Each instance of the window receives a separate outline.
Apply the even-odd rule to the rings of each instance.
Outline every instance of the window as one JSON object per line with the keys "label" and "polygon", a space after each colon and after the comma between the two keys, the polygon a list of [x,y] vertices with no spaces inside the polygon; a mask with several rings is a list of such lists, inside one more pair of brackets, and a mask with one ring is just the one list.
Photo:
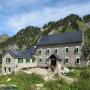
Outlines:
{"label": "window", "polygon": [[79,64],[80,62],[80,58],[76,58],[76,64]]}
{"label": "window", "polygon": [[45,63],[47,63],[45,64],[49,63],[49,58],[47,58]]}
{"label": "window", "polygon": [[23,59],[18,59],[18,63],[23,63]]}
{"label": "window", "polygon": [[35,61],[35,59],[32,59],[33,64]]}
{"label": "window", "polygon": [[40,57],[39,62],[43,62],[41,58]]}
{"label": "window", "polygon": [[38,54],[41,55],[41,50],[40,51],[39,49]]}
{"label": "window", "polygon": [[6,67],[4,67],[4,70],[6,74]]}
{"label": "window", "polygon": [[65,57],[64,64],[68,63],[68,57]]}
{"label": "window", "polygon": [[79,52],[79,48],[76,48],[76,52],[78,53]]}
{"label": "window", "polygon": [[47,58],[46,61],[49,62],[49,58]]}
{"label": "window", "polygon": [[46,55],[50,54],[49,53],[49,49],[46,50]]}
{"label": "window", "polygon": [[77,53],[79,53],[79,47],[76,47],[74,52]]}
{"label": "window", "polygon": [[30,63],[30,59],[26,59],[26,63]]}
{"label": "window", "polygon": [[9,72],[11,72],[11,68],[8,68]]}
{"label": "window", "polygon": [[55,49],[54,53],[57,54],[57,49]]}
{"label": "window", "polygon": [[68,53],[68,47],[66,47],[66,53]]}
{"label": "window", "polygon": [[10,61],[10,58],[6,58],[6,63],[10,63],[11,59]]}

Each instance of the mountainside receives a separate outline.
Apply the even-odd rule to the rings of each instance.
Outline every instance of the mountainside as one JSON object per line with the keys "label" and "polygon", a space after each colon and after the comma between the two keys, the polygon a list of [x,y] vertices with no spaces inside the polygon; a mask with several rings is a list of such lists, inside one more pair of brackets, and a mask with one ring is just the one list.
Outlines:
{"label": "mountainside", "polygon": [[[87,30],[88,29],[88,25],[87,27],[86,24],[88,22],[84,22],[86,21],[86,18],[83,18],[88,16],[85,16],[82,18],[77,15],[73,14],[72,14],[68,16],[63,19],[61,19],[55,22],[49,22],[49,23],[44,25],[43,27],[44,31],[44,35],[47,34],[48,34],[53,31],[54,31],[53,34],[62,33],[63,32],[67,32],[79,30],[83,30],[81,29]],[[88,21],[89,23],[89,20]]]}
{"label": "mountainside", "polygon": [[84,30],[85,34],[86,37],[85,37],[87,45],[89,45],[90,47],[90,15],[87,15],[83,17],[82,18],[77,15],[73,14],[70,15],[64,18],[54,22],[50,22],[46,24],[41,28],[43,29],[38,28],[40,27],[29,26],[24,29],[23,29],[18,32],[17,33],[17,34],[12,37],[8,39],[4,42],[0,43],[0,49],[2,50],[6,50],[10,48],[16,48],[23,49],[32,47],[32,46],[36,45],[37,42],[40,37],[46,35],[56,34],[66,32],[68,32],[80,30]]}
{"label": "mountainside", "polygon": [[41,32],[40,28],[31,26],[30,26],[26,27],[26,28],[21,30],[18,32],[17,33],[17,34],[12,37],[8,39],[4,42],[2,43],[0,43],[0,48],[2,51],[5,50],[12,48],[17,48],[22,49],[29,48],[33,46],[34,46],[41,34]]}

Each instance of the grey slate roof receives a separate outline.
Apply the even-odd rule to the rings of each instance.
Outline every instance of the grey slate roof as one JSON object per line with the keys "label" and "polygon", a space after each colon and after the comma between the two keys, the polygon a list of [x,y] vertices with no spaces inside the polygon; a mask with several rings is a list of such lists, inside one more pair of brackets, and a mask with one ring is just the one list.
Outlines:
{"label": "grey slate roof", "polygon": [[22,51],[17,50],[13,49],[9,50],[9,53],[16,58],[32,58],[36,51],[36,49],[32,48],[30,48],[30,49]]}
{"label": "grey slate roof", "polygon": [[75,31],[73,32],[66,32],[62,34],[52,35],[43,36],[37,44],[38,46],[41,45],[45,45],[58,44],[70,43],[81,42],[82,40],[82,32],[80,31]]}

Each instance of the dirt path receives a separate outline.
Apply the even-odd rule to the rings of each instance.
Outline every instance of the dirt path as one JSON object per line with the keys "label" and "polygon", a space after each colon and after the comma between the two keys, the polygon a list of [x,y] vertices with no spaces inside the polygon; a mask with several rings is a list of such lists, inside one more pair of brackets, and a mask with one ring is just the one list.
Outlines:
{"label": "dirt path", "polygon": [[[55,73],[54,73],[49,70],[38,68],[34,68],[27,71],[23,71],[26,73],[30,74],[34,73],[39,74],[44,76],[44,80],[46,81],[51,80],[55,79],[54,78]],[[75,80],[72,78],[68,77],[61,74],[60,73],[60,78],[61,76],[64,80],[65,78],[65,81],[68,81],[66,82],[71,83]]]}

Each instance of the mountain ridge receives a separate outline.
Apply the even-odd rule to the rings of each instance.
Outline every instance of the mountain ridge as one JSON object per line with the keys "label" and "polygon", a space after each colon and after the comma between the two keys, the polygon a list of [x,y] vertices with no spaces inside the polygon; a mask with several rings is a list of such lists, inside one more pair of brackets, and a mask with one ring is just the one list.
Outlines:
{"label": "mountain ridge", "polygon": [[90,22],[90,16],[89,14],[82,17],[84,18],[81,18],[80,16],[73,14],[71,14],[69,15],[64,18],[57,21],[50,22],[46,24],[44,24],[42,28],[39,27],[29,26],[23,29],[22,29],[19,31],[13,36],[9,38],[4,42],[0,43],[0,48],[2,51],[7,50],[11,48],[14,48],[15,45],[15,48],[19,48],[21,50],[35,46],[37,42],[40,38],[41,36],[48,35],[56,34],[66,32],[70,32],[75,31],[82,30],[84,31],[86,36],[87,36],[86,39],[87,45],[89,45],[90,47],[90,40],[89,42],[90,38],[90,26],[89,28]]}

